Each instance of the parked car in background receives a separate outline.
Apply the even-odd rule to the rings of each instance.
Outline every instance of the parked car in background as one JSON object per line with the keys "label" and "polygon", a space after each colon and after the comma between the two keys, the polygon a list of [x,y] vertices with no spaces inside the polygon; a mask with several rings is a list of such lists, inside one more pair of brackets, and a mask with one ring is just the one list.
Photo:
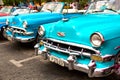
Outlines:
{"label": "parked car in background", "polygon": [[36,42],[38,39],[38,34],[37,32],[40,25],[48,23],[55,22],[62,19],[62,18],[66,18],[75,17],[81,15],[79,11],[78,13],[77,10],[64,9],[65,3],[63,2],[49,2],[45,4],[42,8],[40,12],[32,14],[20,15],[16,16],[10,20],[7,21],[9,21],[9,25],[5,30],[4,34],[6,35],[4,36],[8,38],[8,40],[22,42],[32,42],[32,41]]}
{"label": "parked car in background", "polygon": [[3,16],[8,16],[17,8],[13,8],[12,6],[5,6],[1,8],[0,11],[0,17]]}
{"label": "parked car in background", "polygon": [[[34,10],[32,10],[28,8],[17,8],[17,9],[12,12],[11,12],[9,16],[6,16],[0,17],[0,32],[3,33],[3,29],[7,27],[9,22],[8,23],[8,19],[12,19],[13,18],[17,15],[30,13],[34,13],[38,11]],[[5,9],[4,11],[6,11]]]}
{"label": "parked car in background", "polygon": [[36,55],[39,54],[43,56],[43,58],[60,65],[64,67],[68,67],[69,70],[76,70],[81,71],[87,73],[89,77],[100,77],[107,76],[113,73],[113,72],[117,72],[118,76],[117,76],[119,79],[120,75],[120,34],[120,20],[120,15],[118,11],[120,10],[120,7],[118,7],[118,2],[116,2],[117,0],[113,3],[109,1],[105,0],[98,0],[95,2],[91,3],[91,4],[85,14],[78,17],[74,17],[70,19],[66,19],[53,23],[41,25],[38,30],[39,35],[41,39],[35,46],[35,51]]}

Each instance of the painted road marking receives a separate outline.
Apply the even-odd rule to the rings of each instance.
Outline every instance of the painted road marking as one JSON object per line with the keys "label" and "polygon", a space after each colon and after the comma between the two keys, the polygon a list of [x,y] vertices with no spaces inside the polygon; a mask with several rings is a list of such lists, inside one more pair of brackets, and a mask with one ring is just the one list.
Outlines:
{"label": "painted road marking", "polygon": [[2,42],[4,43],[0,43],[0,45],[3,45],[8,43],[10,42]]}
{"label": "painted road marking", "polygon": [[39,58],[41,56],[32,56],[34,57],[30,57],[22,60],[17,61],[13,59],[12,60],[8,60],[15,65],[17,67],[22,67],[23,65],[21,63],[29,61],[33,59]]}

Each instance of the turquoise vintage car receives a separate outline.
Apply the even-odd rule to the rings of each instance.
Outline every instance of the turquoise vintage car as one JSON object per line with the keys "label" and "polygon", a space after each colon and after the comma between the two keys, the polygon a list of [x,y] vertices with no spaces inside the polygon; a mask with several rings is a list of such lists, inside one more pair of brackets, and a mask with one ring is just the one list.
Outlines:
{"label": "turquoise vintage car", "polygon": [[[102,0],[99,1],[97,0],[97,2],[93,2],[88,9],[85,14],[81,15],[81,16],[69,19],[64,19],[58,22],[54,23],[47,24],[41,25],[38,31],[39,35],[41,39],[39,43],[34,46],[36,55],[38,54],[42,55],[44,59],[47,59],[51,61],[64,67],[68,67],[70,70],[74,70],[73,69],[87,73],[89,77],[100,77],[107,76],[114,72],[116,72],[119,74],[118,78],[120,75],[120,27],[119,21],[120,19],[120,15],[118,11],[120,8],[117,4],[118,2],[116,3],[117,0],[113,3],[108,1]],[[106,5],[106,9],[105,7]]]}
{"label": "turquoise vintage car", "polygon": [[63,2],[49,2],[45,4],[42,8],[40,12],[32,14],[20,15],[16,16],[10,20],[7,21],[9,21],[9,25],[7,29],[5,29],[4,35],[9,39],[7,40],[22,42],[24,43],[29,42],[35,41],[35,43],[38,39],[38,36],[37,32],[39,27],[39,25],[45,24],[46,23],[55,22],[63,18],[75,17],[81,15],[80,13],[82,13],[77,11],[78,10],[73,10],[69,9],[68,11],[68,9],[64,9],[65,3]]}

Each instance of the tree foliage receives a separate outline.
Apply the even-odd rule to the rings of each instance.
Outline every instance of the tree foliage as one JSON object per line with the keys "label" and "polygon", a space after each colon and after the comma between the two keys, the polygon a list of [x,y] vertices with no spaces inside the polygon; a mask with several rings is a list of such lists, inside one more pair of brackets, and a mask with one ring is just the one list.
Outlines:
{"label": "tree foliage", "polygon": [[[5,6],[6,5],[17,5],[21,3],[19,2],[27,3],[25,2],[29,3],[31,1],[35,1],[33,2],[37,3],[35,2],[40,3],[48,0],[3,0]],[[87,0],[79,0],[80,5],[83,6],[89,1]],[[65,2],[69,2],[69,3],[73,1],[74,0],[61,0],[59,1]]]}

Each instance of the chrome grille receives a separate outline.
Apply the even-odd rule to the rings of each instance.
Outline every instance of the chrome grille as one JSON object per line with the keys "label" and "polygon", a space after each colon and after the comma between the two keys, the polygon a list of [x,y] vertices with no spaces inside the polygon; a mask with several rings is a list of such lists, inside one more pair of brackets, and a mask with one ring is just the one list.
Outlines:
{"label": "chrome grille", "polygon": [[76,45],[75,45],[61,41],[50,39],[44,39],[42,40],[44,44],[47,48],[55,49],[53,50],[58,50],[65,53],[76,53],[78,55],[82,55],[80,54],[84,55],[89,56],[92,54],[100,53],[98,51],[93,49],[94,48],[89,48],[84,46],[84,47]]}
{"label": "chrome grille", "polygon": [[17,33],[24,33],[26,31],[18,28],[8,27],[7,30],[12,31],[13,33],[13,31]]}

